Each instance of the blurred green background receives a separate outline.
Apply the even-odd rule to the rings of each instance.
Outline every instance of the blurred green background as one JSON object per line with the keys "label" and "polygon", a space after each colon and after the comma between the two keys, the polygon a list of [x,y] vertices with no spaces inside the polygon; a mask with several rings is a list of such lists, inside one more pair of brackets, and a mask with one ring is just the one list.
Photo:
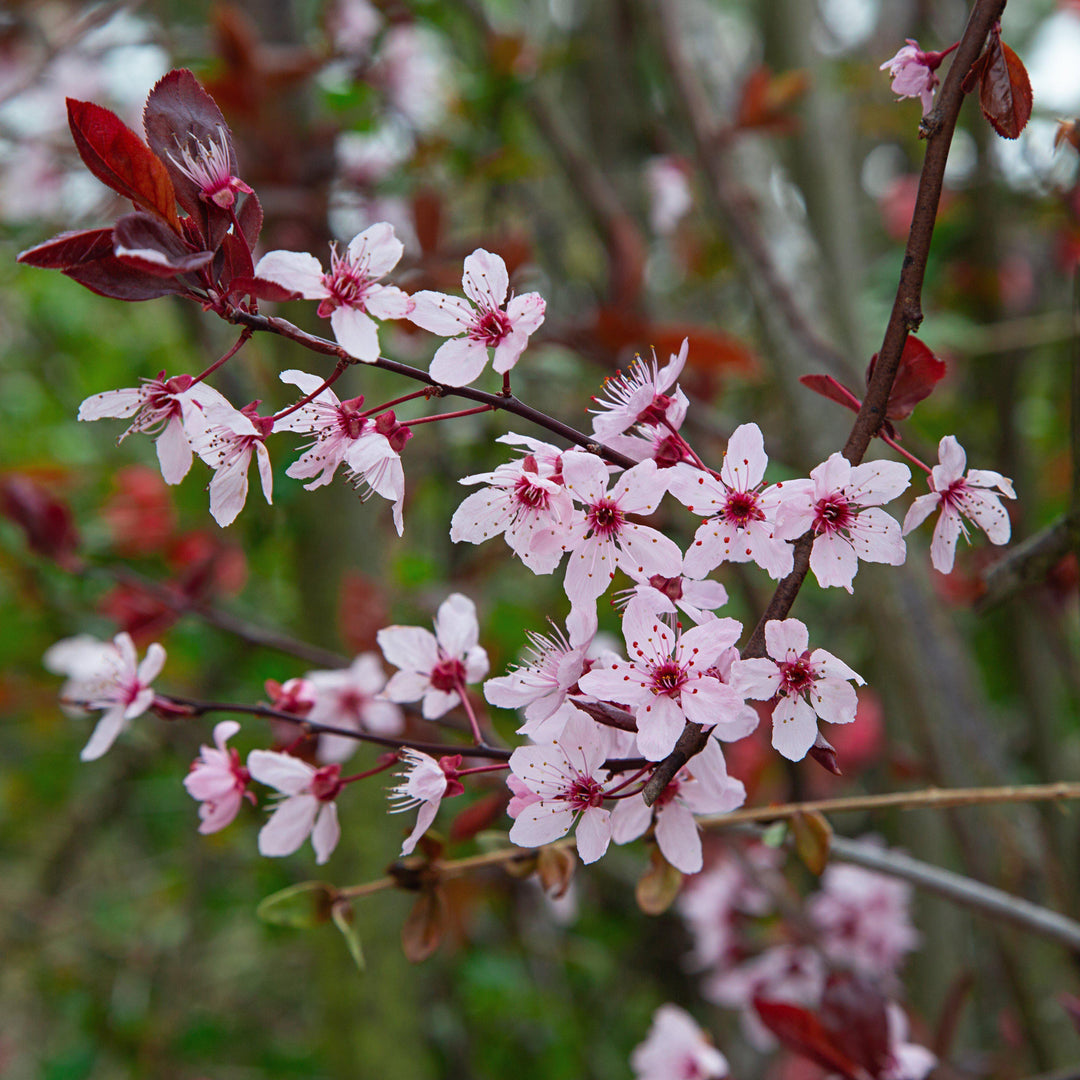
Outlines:
{"label": "blurred green background", "polygon": [[[210,88],[234,128],[243,175],[267,211],[262,246],[316,252],[379,219],[393,220],[408,249],[395,280],[407,289],[457,289],[462,257],[481,245],[506,257],[516,291],[541,290],[549,314],[513,378],[520,398],[581,428],[604,376],[654,345],[662,361],[689,334],[690,437],[707,461],[718,462],[728,433],[749,418],[761,424],[777,477],[801,475],[845,440],[850,415],[798,386],[797,375],[825,370],[858,389],[891,307],[921,151],[916,103],[896,103],[878,66],[908,35],[942,49],[963,30],[963,3],[508,0],[339,6],[254,0],[242,6],[14,4],[0,14],[0,453],[5,483],[18,476],[70,507],[89,569],[74,575],[32,549],[11,517],[0,524],[0,1075],[17,1080],[510,1077],[520,1080],[622,1077],[657,1005],[673,999],[696,1012],[745,1078],[781,1066],[740,1049],[735,1019],[703,1004],[682,961],[690,942],[677,916],[644,917],[632,897],[648,859],[642,843],[617,850],[576,878],[571,907],[555,910],[535,886],[494,871],[451,890],[451,928],[433,960],[409,966],[396,937],[413,898],[388,891],[356,905],[368,969],[360,975],[332,925],[299,932],[254,917],[263,896],[312,877],[347,885],[380,877],[404,836],[378,782],[343,799],[343,842],[326,868],[315,868],[309,847],[282,861],[257,856],[255,809],[221,834],[204,839],[180,779],[213,725],[140,719],[101,762],[79,764],[89,725],[63,716],[40,656],[58,638],[140,625],[139,644],[161,639],[170,654],[160,689],[214,700],[260,701],[264,680],[301,676],[311,664],[243,642],[193,615],[158,623],[115,588],[117,567],[161,581],[202,573],[200,599],[257,624],[351,655],[386,621],[425,625],[450,590],[472,596],[495,674],[519,655],[526,633],[567,612],[560,579],[525,574],[501,544],[452,546],[447,523],[465,492],[455,481],[507,459],[493,437],[523,427],[489,415],[420,428],[406,450],[406,536],[397,539],[385,501],[362,502],[342,483],[309,494],[283,475],[294,454],[274,443],[274,505],[253,491],[239,520],[223,533],[208,516],[203,465],[167,493],[153,480],[153,445],[139,436],[115,445],[121,422],[76,423],[83,398],[158,373],[198,372],[233,343],[232,330],[179,300],[129,304],[97,297],[60,275],[15,265],[16,253],[64,229],[99,226],[124,210],[75,161],[60,105],[65,94],[109,104],[135,126],[144,93],[169,66],[191,66]],[[1032,69],[1037,113],[1018,145],[1003,144],[968,102],[954,148],[927,281],[923,340],[949,361],[949,377],[904,426],[904,445],[933,462],[938,438],[955,431],[975,468],[997,469],[1015,480],[1014,539],[1032,535],[1068,510],[1074,483],[1068,448],[1072,286],[1080,236],[1075,150],[1052,147],[1056,119],[1080,105],[1055,48],[1080,37],[1076,5],[1010,5],[1002,32]],[[854,598],[807,584],[795,610],[814,638],[868,678],[885,733],[838,782],[807,761],[789,769],[749,754],[751,801],[929,786],[1031,782],[1076,776],[1079,756],[1076,556],[1009,603],[976,615],[980,576],[1001,553],[977,536],[948,579],[930,578],[927,529],[911,537],[906,568],[860,568]],[[908,1000],[930,1033],[957,1015],[948,1075],[1019,1076],[1080,1060],[1080,1042],[1056,996],[1077,990],[1075,968],[1058,949],[921,896],[914,911],[926,945],[909,963]],[[1077,915],[1076,811],[1014,808],[845,817],[845,835],[874,831],[920,856]],[[721,197],[699,167],[657,21],[675,30],[728,149]],[[235,402],[290,400],[276,373],[319,363],[280,339],[255,338],[214,383]],[[725,567],[731,614],[752,625],[771,592],[764,574]],[[426,367],[433,340],[400,327],[383,331],[383,355]],[[343,388],[375,405],[412,388],[366,369]],[[302,302],[280,310],[313,333],[327,329]],[[668,506],[662,524],[684,542],[694,523]],[[265,728],[246,722],[240,749],[267,744]],[[775,291],[751,236],[783,284]]]}

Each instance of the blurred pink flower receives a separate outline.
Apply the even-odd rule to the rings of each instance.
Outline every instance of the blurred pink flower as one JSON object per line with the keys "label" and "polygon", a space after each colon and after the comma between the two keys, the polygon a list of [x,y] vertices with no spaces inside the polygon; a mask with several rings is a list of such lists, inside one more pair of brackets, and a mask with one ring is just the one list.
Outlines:
{"label": "blurred pink flower", "polygon": [[226,746],[226,741],[241,729],[236,721],[226,720],[218,723],[213,732],[215,747],[201,746],[199,758],[192,762],[191,769],[183,784],[190,796],[199,801],[200,833],[209,834],[224,828],[235,819],[245,796],[254,804],[254,796],[246,789],[251,775],[241,763],[238,751]]}
{"label": "blurred pink flower", "polygon": [[81,761],[92,761],[102,756],[131,721],[146,711],[154,701],[154,692],[150,685],[161,671],[166,658],[165,649],[158,643],[150,644],[144,659],[140,663],[130,635],[125,632],[116,635],[111,643],[103,642],[89,635],[81,635],[58,642],[47,650],[43,659],[44,666],[52,672],[69,676],[61,691],[61,701],[83,709],[104,710],[90,739],[80,754]]}
{"label": "blurred pink flower", "polygon": [[717,1080],[728,1075],[728,1064],[724,1056],[711,1042],[689,1014],[674,1004],[666,1004],[657,1009],[645,1041],[637,1046],[630,1057],[636,1080]]}

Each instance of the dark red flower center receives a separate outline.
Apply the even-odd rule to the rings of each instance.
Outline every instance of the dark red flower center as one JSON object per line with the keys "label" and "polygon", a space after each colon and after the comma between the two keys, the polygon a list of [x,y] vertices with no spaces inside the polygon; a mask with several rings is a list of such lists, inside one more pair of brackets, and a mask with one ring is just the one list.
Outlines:
{"label": "dark red flower center", "polygon": [[334,800],[343,786],[340,779],[341,769],[341,764],[331,764],[318,769],[312,780],[311,792],[319,801],[328,802]]}
{"label": "dark red flower center", "polygon": [[625,516],[614,501],[604,497],[597,503],[592,505],[587,512],[587,518],[592,529],[598,534],[608,537],[618,532],[625,525]]}
{"label": "dark red flower center", "polygon": [[814,509],[815,514],[813,524],[814,531],[818,534],[832,534],[836,532],[850,529],[854,524],[857,515],[850,502],[841,495],[833,493],[818,501]]}
{"label": "dark red flower center", "polygon": [[467,337],[493,347],[497,346],[512,332],[512,325],[507,314],[500,310],[488,310],[470,327]]}
{"label": "dark red flower center", "polygon": [[455,658],[446,658],[438,661],[432,670],[430,677],[431,684],[435,689],[445,692],[454,692],[464,684],[465,674],[464,666],[461,661]]}
{"label": "dark red flower center", "polygon": [[751,491],[731,491],[728,495],[722,511],[722,516],[726,522],[735,527],[745,529],[750,522],[764,520],[765,515],[758,505],[758,497],[756,493]]}
{"label": "dark red flower center", "polygon": [[796,661],[784,661],[779,664],[782,680],[780,694],[793,697],[808,691],[818,676],[813,670],[810,660],[810,654],[807,650]]}

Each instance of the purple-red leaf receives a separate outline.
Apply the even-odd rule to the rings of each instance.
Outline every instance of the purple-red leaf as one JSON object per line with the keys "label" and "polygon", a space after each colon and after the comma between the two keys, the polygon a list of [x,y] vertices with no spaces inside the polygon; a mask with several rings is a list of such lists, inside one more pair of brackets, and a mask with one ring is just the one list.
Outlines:
{"label": "purple-red leaf", "polygon": [[163,76],[149,93],[143,114],[144,130],[151,149],[161,158],[171,177],[179,204],[201,227],[207,249],[216,249],[228,229],[231,220],[228,212],[215,204],[201,199],[199,185],[177,165],[185,149],[197,155],[200,147],[217,146],[226,154],[230,175],[237,175],[237,164],[230,131],[219,108],[189,69],[175,69]]}
{"label": "purple-red leaf", "polygon": [[263,213],[260,201],[253,192],[245,198],[237,216],[240,226],[242,236],[245,241],[250,252],[255,249],[261,230],[263,222]]}
{"label": "purple-red leaf", "polygon": [[207,251],[194,251],[178,236],[166,227],[157,219],[141,213],[134,213],[118,220],[113,229],[114,254],[124,265],[153,276],[167,278],[200,269],[212,260],[214,253]]}
{"label": "purple-red leaf", "polygon": [[113,230],[109,228],[67,232],[21,253],[18,257],[18,262],[37,267],[63,270],[113,253]]}
{"label": "purple-red leaf", "polygon": [[156,277],[148,276],[143,270],[127,265],[113,254],[102,258],[82,263],[63,270],[65,274],[92,291],[103,296],[128,301],[141,301],[185,291],[185,287],[173,278]]}
{"label": "purple-red leaf", "polygon": [[835,1043],[833,1034],[826,1029],[816,1015],[804,1008],[784,1002],[767,1000],[756,996],[753,1000],[753,1006],[764,1025],[786,1048],[850,1080],[865,1080],[862,1070]]}
{"label": "purple-red leaf", "polygon": [[859,410],[861,403],[855,395],[830,375],[822,374],[807,374],[799,377],[799,382],[813,391],[856,412]]}
{"label": "purple-red leaf", "polygon": [[[946,373],[946,363],[938,357],[920,340],[913,335],[909,335],[906,340],[897,373],[886,407],[887,419],[899,421],[907,419],[912,413],[916,404],[926,398]],[[878,356],[876,352],[871,359],[866,378],[868,385],[873,373]]]}
{"label": "purple-red leaf", "polygon": [[1013,50],[1001,40],[999,27],[995,27],[991,32],[980,79],[980,104],[984,114],[999,135],[1009,139],[1016,139],[1026,125],[1032,111],[1032,90],[1025,66]]}
{"label": "purple-red leaf", "polygon": [[35,552],[69,567],[76,565],[74,557],[80,542],[70,507],[30,478],[17,474],[10,474],[0,482],[0,512],[23,529],[28,547]]}
{"label": "purple-red leaf", "polygon": [[111,111],[95,104],[67,98],[69,126],[78,152],[89,170],[102,182],[137,205],[162,218],[175,230],[179,229],[174,188],[165,167],[140,138]]}
{"label": "purple-red leaf", "polygon": [[880,1076],[886,1068],[891,1057],[886,1001],[880,990],[866,979],[849,972],[838,972],[829,976],[822,998],[819,1017],[824,1028],[832,1034],[835,1044],[847,1058],[860,1065],[873,1077]]}
{"label": "purple-red leaf", "polygon": [[228,293],[233,296],[248,295],[257,299],[278,302],[288,301],[299,298],[299,293],[287,289],[277,283],[254,277],[237,276],[230,281],[228,287]]}

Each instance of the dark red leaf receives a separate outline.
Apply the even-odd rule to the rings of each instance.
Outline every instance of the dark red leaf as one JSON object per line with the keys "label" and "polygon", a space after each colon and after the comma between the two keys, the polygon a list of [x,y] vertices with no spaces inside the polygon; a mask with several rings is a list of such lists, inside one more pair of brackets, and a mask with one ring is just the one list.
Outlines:
{"label": "dark red leaf", "polygon": [[[923,342],[913,335],[909,335],[905,343],[896,377],[887,403],[886,412],[887,419],[899,421],[910,417],[916,404],[927,397],[946,373],[946,364],[929,349]],[[870,362],[866,378],[869,385],[879,354],[875,353]]]}
{"label": "dark red leaf", "polygon": [[420,892],[402,927],[401,937],[404,954],[411,963],[420,963],[432,955],[440,943],[446,928],[447,914],[445,899],[440,888],[436,886]]}
{"label": "dark red leaf", "polygon": [[181,238],[166,227],[160,220],[141,213],[134,213],[118,219],[113,229],[114,253],[123,264],[151,276],[167,278],[197,270],[207,265],[213,258],[213,252],[193,250]]}
{"label": "dark red leaf", "polygon": [[201,227],[207,249],[217,249],[231,222],[229,212],[200,198],[200,187],[176,165],[184,149],[197,152],[196,142],[205,148],[212,143],[222,148],[227,155],[230,174],[236,177],[238,169],[231,134],[219,108],[188,69],[175,69],[163,76],[153,88],[148,96],[143,115],[144,130],[150,147],[162,160],[171,177],[179,204]]}
{"label": "dark red leaf", "polygon": [[961,84],[961,88],[965,94],[970,93],[974,90],[976,85],[981,78],[985,69],[988,57],[988,53],[985,50],[974,63],[965,76]]}
{"label": "dark red leaf", "polygon": [[822,374],[810,374],[798,377],[800,383],[815,392],[856,412],[860,409],[861,402],[854,394],[830,375]]}
{"label": "dark red leaf", "polygon": [[755,996],[753,1005],[760,1019],[768,1029],[785,1047],[818,1064],[851,1080],[865,1080],[859,1066],[849,1059],[835,1043],[833,1034],[826,1029],[815,1015],[807,1009],[784,1002],[767,1000]]}
{"label": "dark red leaf", "polygon": [[449,839],[454,842],[461,842],[471,839],[483,830],[491,826],[505,811],[508,799],[508,791],[496,791],[487,794],[469,805],[454,818],[449,831]]}
{"label": "dark red leaf", "polygon": [[283,302],[299,298],[299,293],[287,289],[273,282],[249,276],[240,275],[235,277],[229,282],[228,289],[229,294],[234,296],[247,295],[257,299],[275,302]]}
{"label": "dark red leaf", "polygon": [[37,267],[63,270],[82,263],[113,254],[112,228],[90,230],[67,232],[21,253],[18,257],[18,262]]}
{"label": "dark red leaf", "polygon": [[185,287],[174,278],[151,277],[141,270],[127,265],[115,256],[111,255],[65,269],[64,273],[93,292],[103,296],[128,301],[143,301],[184,291]]}
{"label": "dark red leaf", "polygon": [[53,559],[59,563],[70,565],[80,543],[72,513],[68,505],[26,476],[12,474],[0,481],[0,512],[23,530],[28,547],[37,554]]}
{"label": "dark red leaf", "polygon": [[179,231],[174,188],[165,167],[140,138],[109,110],[95,104],[67,98],[69,126],[78,152],[89,170],[100,180],[115,191],[167,222],[172,229]]}
{"label": "dark red leaf", "polygon": [[874,984],[852,973],[844,972],[830,974],[822,999],[819,1017],[824,1028],[832,1034],[835,1043],[848,1058],[864,1068],[872,1076],[879,1076],[885,1069],[890,1059],[890,1042],[885,998]]}
{"label": "dark red leaf", "polygon": [[1027,72],[1022,62],[1012,49],[1000,39],[1000,31],[996,27],[991,33],[980,83],[980,103],[984,114],[999,135],[1009,139],[1016,139],[1026,125],[1032,110],[1032,91]]}
{"label": "dark red leaf", "polygon": [[260,201],[256,195],[253,193],[246,196],[237,215],[243,237],[250,252],[255,249],[261,230],[264,217]]}

